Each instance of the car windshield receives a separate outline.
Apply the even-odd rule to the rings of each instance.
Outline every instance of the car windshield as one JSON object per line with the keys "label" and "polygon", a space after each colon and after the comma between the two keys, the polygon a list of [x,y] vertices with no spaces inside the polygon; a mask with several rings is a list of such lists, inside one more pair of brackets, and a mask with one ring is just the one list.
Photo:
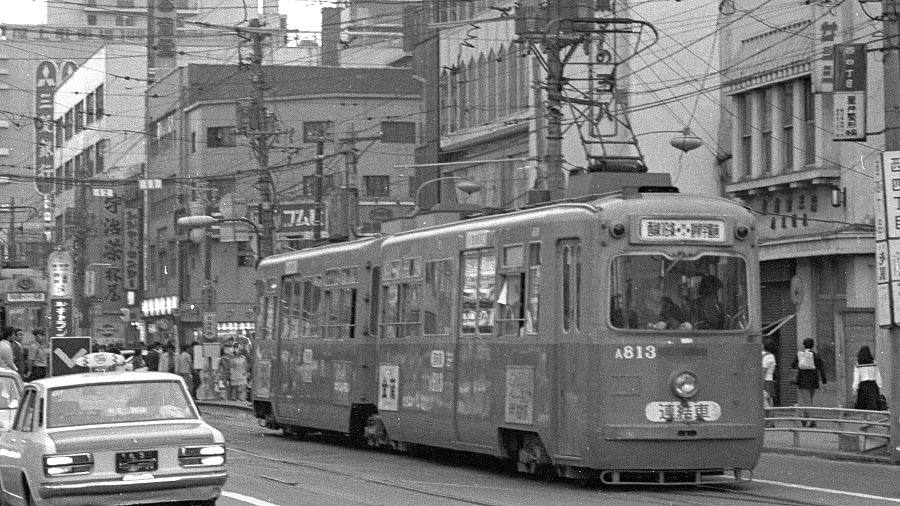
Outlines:
{"label": "car windshield", "polygon": [[[20,399],[20,392],[16,382],[13,378],[7,377],[0,377],[0,409],[9,409],[18,406],[18,402]],[[13,401],[18,401],[15,403],[11,402]]]}
{"label": "car windshield", "polygon": [[615,257],[611,266],[610,321],[613,327],[625,329],[662,330],[733,330],[747,328],[748,303],[746,262],[740,257],[712,255],[687,256],[655,254],[632,254]]}
{"label": "car windshield", "polygon": [[180,419],[195,419],[199,417],[179,381],[164,381],[142,381],[138,382],[80,385],[52,389],[49,393],[47,407],[47,427],[52,428],[85,425]]}

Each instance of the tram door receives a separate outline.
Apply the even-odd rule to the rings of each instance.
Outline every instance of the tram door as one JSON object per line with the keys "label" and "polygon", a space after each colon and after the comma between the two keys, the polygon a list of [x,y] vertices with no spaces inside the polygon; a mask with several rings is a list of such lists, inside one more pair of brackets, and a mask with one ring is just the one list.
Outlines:
{"label": "tram door", "polygon": [[558,455],[577,456],[581,455],[582,442],[586,428],[590,389],[585,386],[585,372],[590,370],[589,362],[591,355],[581,346],[582,328],[586,320],[583,314],[585,295],[582,291],[591,284],[585,282],[581,243],[576,239],[569,239],[558,242],[556,250],[557,268],[555,277],[558,309],[553,311],[559,319],[554,325],[552,332],[556,333],[559,344],[555,347],[558,354],[555,358],[557,385],[557,451]]}

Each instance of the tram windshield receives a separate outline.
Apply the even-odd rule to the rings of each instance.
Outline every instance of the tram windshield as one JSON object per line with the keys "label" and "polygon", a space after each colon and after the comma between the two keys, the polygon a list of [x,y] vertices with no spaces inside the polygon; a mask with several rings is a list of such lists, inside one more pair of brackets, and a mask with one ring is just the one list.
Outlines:
{"label": "tram windshield", "polygon": [[613,327],[623,329],[662,330],[735,330],[747,327],[748,302],[746,262],[740,257],[702,254],[694,257],[658,254],[630,254],[616,257],[611,265],[611,279],[610,322]]}

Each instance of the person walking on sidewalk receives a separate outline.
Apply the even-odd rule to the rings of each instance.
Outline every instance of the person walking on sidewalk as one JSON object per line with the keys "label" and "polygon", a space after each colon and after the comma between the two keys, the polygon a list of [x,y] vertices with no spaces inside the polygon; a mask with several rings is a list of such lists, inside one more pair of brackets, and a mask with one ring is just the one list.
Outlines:
{"label": "person walking on sidewalk", "polygon": [[[827,380],[822,360],[813,350],[815,343],[812,338],[804,338],[803,343],[803,350],[798,352],[792,363],[791,367],[797,370],[796,382],[798,389],[798,406],[814,407],[815,392],[819,389],[821,380],[821,387],[827,385]],[[808,427],[816,427],[816,421],[809,421]],[[803,416],[809,418],[809,411],[804,411]],[[803,421],[802,425],[806,428],[807,422]]]}
{"label": "person walking on sidewalk", "polygon": [[857,356],[857,362],[854,367],[852,388],[856,395],[856,399],[854,409],[869,410],[881,410],[880,400],[882,381],[879,369],[875,362],[870,349],[868,345],[863,345],[859,350]]}

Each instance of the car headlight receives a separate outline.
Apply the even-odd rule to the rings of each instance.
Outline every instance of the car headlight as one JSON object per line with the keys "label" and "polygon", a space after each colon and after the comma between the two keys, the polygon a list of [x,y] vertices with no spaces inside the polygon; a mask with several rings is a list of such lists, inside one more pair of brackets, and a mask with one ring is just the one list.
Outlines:
{"label": "car headlight", "polygon": [[671,385],[672,391],[678,396],[684,399],[693,397],[698,392],[697,376],[690,372],[682,372],[675,375],[672,380]]}
{"label": "car headlight", "polygon": [[225,464],[226,460],[226,453],[224,445],[216,444],[217,445],[194,446],[179,447],[178,460],[180,465],[185,467],[200,466],[221,466]]}
{"label": "car headlight", "polygon": [[92,454],[88,453],[79,453],[81,454],[58,455],[45,455],[43,459],[45,476],[53,476],[79,474],[86,474],[92,472],[94,463]]}

